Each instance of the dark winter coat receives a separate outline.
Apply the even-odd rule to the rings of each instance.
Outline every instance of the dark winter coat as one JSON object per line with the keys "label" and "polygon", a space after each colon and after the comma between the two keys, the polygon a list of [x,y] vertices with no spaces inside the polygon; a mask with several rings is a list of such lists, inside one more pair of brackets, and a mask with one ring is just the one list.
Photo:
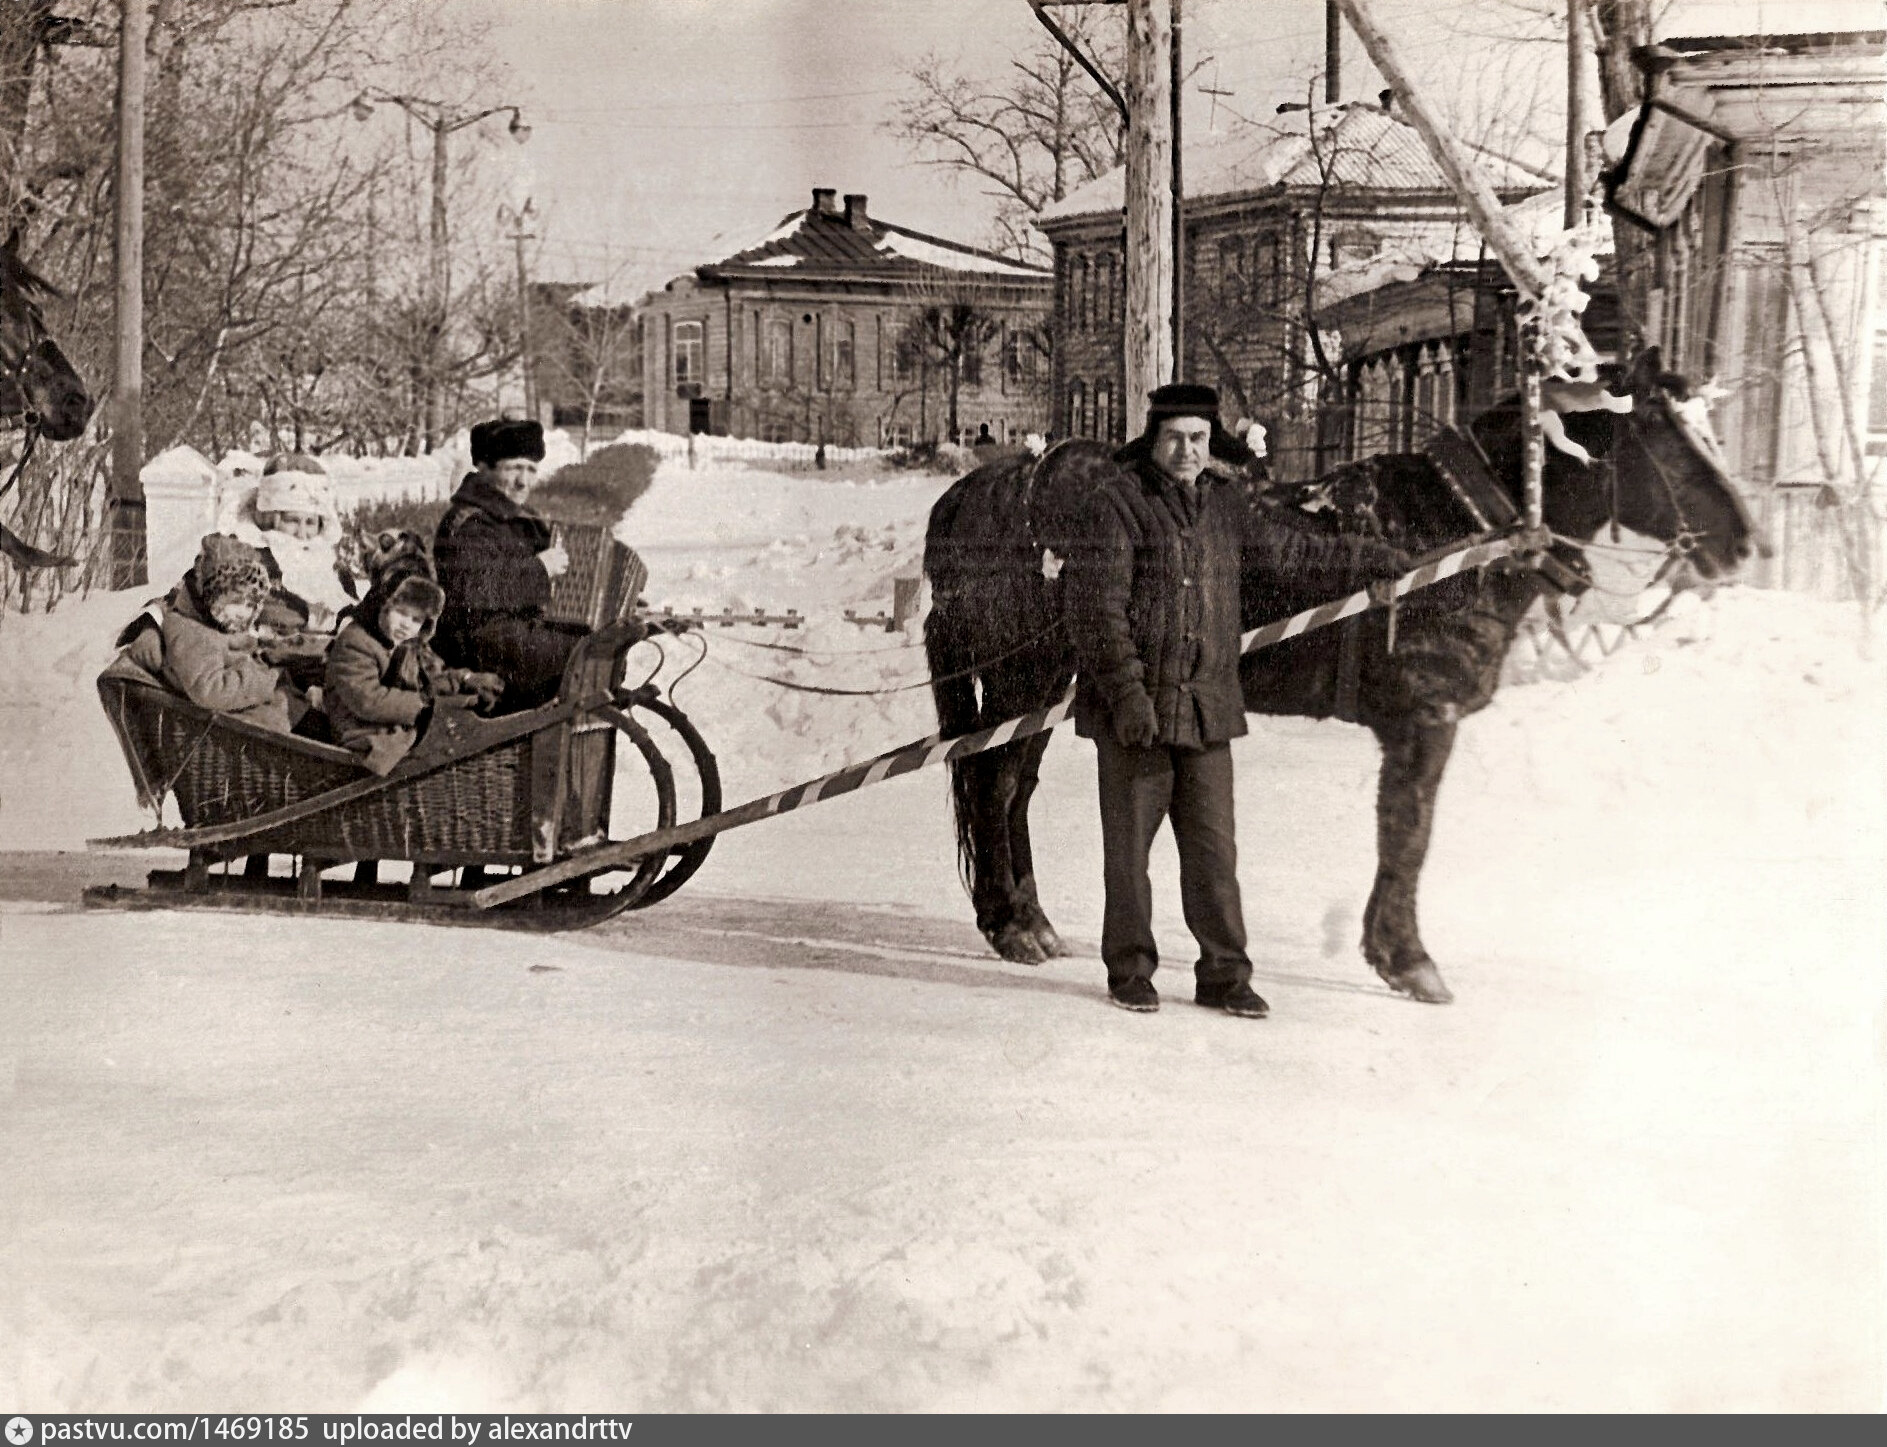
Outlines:
{"label": "dark winter coat", "polygon": [[533,511],[512,502],[501,492],[472,473],[463,481],[437,530],[434,552],[438,583],[446,590],[447,604],[438,629],[442,643],[469,637],[481,624],[496,616],[534,619],[542,616],[551,601],[551,579],[537,555],[551,546],[551,525]]}
{"label": "dark winter coat", "polygon": [[1078,529],[1082,541],[1066,562],[1068,616],[1079,668],[1075,715],[1078,732],[1089,738],[1108,728],[1114,709],[1138,691],[1152,699],[1159,744],[1195,748],[1241,736],[1247,731],[1238,680],[1240,567],[1248,508],[1244,488],[1207,471],[1192,486],[1183,488],[1144,460],[1122,469],[1117,483],[1092,493]]}
{"label": "dark winter coat", "polygon": [[1246,484],[1209,470],[1185,489],[1161,472],[1144,450],[1123,449],[1120,481],[1091,495],[1079,531],[1085,541],[1067,559],[1068,614],[1079,670],[1075,708],[1077,732],[1090,738],[1109,727],[1114,710],[1141,690],[1153,702],[1158,744],[1195,749],[1247,733],[1239,674],[1242,588],[1256,577],[1317,578],[1324,596],[1335,597],[1373,578],[1394,577],[1408,560],[1393,548],[1369,540],[1322,533],[1312,523],[1265,504]]}

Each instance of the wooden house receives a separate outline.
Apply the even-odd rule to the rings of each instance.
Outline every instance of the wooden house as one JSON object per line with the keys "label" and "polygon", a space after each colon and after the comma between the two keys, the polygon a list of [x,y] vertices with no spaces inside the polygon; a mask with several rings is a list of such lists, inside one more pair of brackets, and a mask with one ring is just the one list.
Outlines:
{"label": "wooden house", "polygon": [[1048,270],[871,217],[865,197],[816,187],[810,207],[791,213],[755,245],[678,277],[640,304],[644,425],[672,432],[708,432],[850,446],[975,439],[983,428],[999,443],[1046,427],[1046,327],[1051,279]]}
{"label": "wooden house", "polygon": [[[1480,244],[1450,187],[1411,126],[1382,105],[1350,103],[1282,111],[1273,124],[1187,140],[1184,151],[1183,342],[1179,375],[1217,386],[1226,412],[1262,420],[1270,431],[1274,470],[1286,478],[1312,475],[1329,449],[1318,418],[1323,382],[1335,360],[1308,326],[1319,280],[1347,267],[1480,256]],[[1124,176],[1118,170],[1087,184],[1044,210],[1037,222],[1055,247],[1053,426],[1056,434],[1122,439],[1125,425],[1122,313]],[[1516,201],[1553,185],[1551,176],[1483,150],[1476,155],[1503,201]]]}

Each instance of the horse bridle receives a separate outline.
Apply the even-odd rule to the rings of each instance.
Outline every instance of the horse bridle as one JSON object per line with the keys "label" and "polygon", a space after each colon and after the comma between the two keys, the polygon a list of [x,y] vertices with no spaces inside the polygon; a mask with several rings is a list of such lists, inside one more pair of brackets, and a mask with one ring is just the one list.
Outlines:
{"label": "horse bridle", "polygon": [[[1671,539],[1664,544],[1663,554],[1651,581],[1655,585],[1691,556],[1710,532],[1694,528],[1670,475],[1652,449],[1638,436],[1634,411],[1614,418],[1614,428],[1623,425],[1627,440],[1620,442],[1615,431],[1614,444],[1601,459],[1594,459],[1592,465],[1603,464],[1609,528],[1613,544],[1620,543],[1618,457],[1625,445],[1635,446],[1662,487],[1678,525]],[[1715,461],[1691,438],[1689,430],[1673,412],[1668,398],[1659,393],[1654,399],[1690,446],[1715,467]],[[1558,540],[1581,549],[1591,544],[1554,534]]]}

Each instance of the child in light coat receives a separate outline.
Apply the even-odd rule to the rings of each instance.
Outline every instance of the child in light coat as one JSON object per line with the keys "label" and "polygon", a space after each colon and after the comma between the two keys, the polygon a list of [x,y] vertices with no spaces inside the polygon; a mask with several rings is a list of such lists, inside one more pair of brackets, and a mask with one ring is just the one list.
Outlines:
{"label": "child in light coat", "polygon": [[256,551],[230,534],[206,534],[192,568],[162,602],[151,606],[119,637],[127,658],[204,708],[286,733],[308,705],[277,668],[257,656],[256,624],[270,585],[269,575]]}
{"label": "child in light coat", "polygon": [[265,552],[265,564],[272,563],[278,580],[263,622],[282,633],[301,625],[311,632],[332,633],[337,626],[337,614],[357,600],[352,579],[336,553],[342,529],[323,464],[309,455],[292,453],[275,456],[266,465],[253,491],[240,494],[227,514],[232,532]]}

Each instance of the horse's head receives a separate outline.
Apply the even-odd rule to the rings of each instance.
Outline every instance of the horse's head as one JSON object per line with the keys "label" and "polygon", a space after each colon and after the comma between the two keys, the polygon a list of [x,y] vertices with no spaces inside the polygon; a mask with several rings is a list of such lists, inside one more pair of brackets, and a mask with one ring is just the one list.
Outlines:
{"label": "horse's head", "polygon": [[41,297],[58,294],[18,258],[13,237],[0,240],[0,417],[17,417],[51,441],[69,441],[82,434],[91,416],[94,404],[79,374],[47,332],[40,310]]}
{"label": "horse's head", "polygon": [[[1728,575],[1751,553],[1755,531],[1748,511],[1729,478],[1703,403],[1682,376],[1663,371],[1657,348],[1642,352],[1619,390],[1547,384],[1542,425],[1548,436],[1543,482],[1544,521],[1554,532],[1579,541],[1589,540],[1609,521],[1663,542],[1707,579]],[[1493,409],[1475,422],[1475,431],[1503,476],[1519,476],[1519,419],[1517,405]]]}

